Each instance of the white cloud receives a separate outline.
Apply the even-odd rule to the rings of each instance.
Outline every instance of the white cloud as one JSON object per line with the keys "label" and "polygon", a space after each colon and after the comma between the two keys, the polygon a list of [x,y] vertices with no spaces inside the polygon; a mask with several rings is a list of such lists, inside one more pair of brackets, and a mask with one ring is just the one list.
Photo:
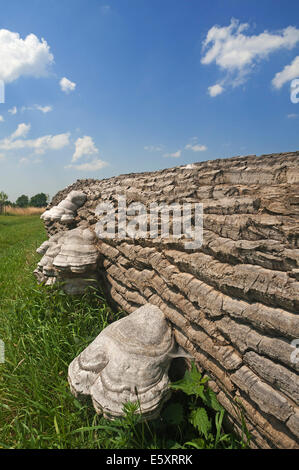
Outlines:
{"label": "white cloud", "polygon": [[13,115],[17,114],[17,107],[15,106],[7,111],[9,112],[9,113]]}
{"label": "white cloud", "polygon": [[37,105],[31,106],[24,106],[21,108],[21,112],[34,110],[38,110],[42,112],[43,113],[47,113],[53,110],[53,107],[49,105],[48,106],[44,106],[36,104]]}
{"label": "white cloud", "polygon": [[65,77],[63,77],[60,81],[60,86],[62,91],[68,94],[69,93],[75,90],[77,84],[71,81]]}
{"label": "white cloud", "polygon": [[[98,158],[94,158],[93,160],[89,160],[91,155],[99,154],[99,151],[94,142],[91,136],[86,136],[77,139],[75,143],[75,151],[72,157],[72,163],[64,167],[67,168],[72,168],[79,171],[92,172],[97,171],[108,165],[108,163]],[[77,164],[73,164],[83,157],[87,157],[87,161],[83,163]]]}
{"label": "white cloud", "polygon": [[29,34],[23,40],[18,33],[10,31],[6,29],[0,29],[0,79],[7,83],[15,80],[22,76],[42,77],[47,75],[49,66],[53,63],[54,58],[47,43],[44,39],[39,40],[34,34]]}
{"label": "white cloud", "polygon": [[157,145],[144,146],[144,150],[146,150],[150,152],[158,152],[163,150],[165,146],[161,144]]}
{"label": "white cloud", "polygon": [[43,113],[47,113],[53,110],[53,107],[51,106],[46,106],[36,105],[36,109],[42,112]]}
{"label": "white cloud", "polygon": [[1,114],[0,116],[0,122],[3,122],[4,120],[4,118]]}
{"label": "white cloud", "polygon": [[88,172],[91,171],[95,171],[99,170],[108,165],[108,163],[99,159],[95,159],[91,161],[77,165],[69,165],[64,168],[73,168],[79,171],[84,171]]}
{"label": "white cloud", "polygon": [[15,132],[14,132],[8,137],[0,140],[0,150],[7,150],[5,151],[24,149],[31,149],[37,154],[43,154],[47,150],[58,150],[70,144],[69,138],[71,133],[66,133],[55,135],[47,135],[39,137],[35,139],[21,139],[17,137],[25,137],[30,129],[30,125],[27,125],[23,123],[18,126]]}
{"label": "white cloud", "polygon": [[91,136],[85,136],[82,138],[78,138],[75,143],[75,151],[72,158],[72,162],[76,161],[83,156],[97,154],[99,151],[96,147]]}
{"label": "white cloud", "polygon": [[298,114],[292,113],[290,114],[288,114],[287,117],[289,119],[293,119],[298,117]]}
{"label": "white cloud", "polygon": [[197,138],[196,136],[191,139],[191,143],[187,144],[185,147],[186,150],[191,150],[195,152],[207,151],[207,147],[204,145],[200,145],[198,142],[198,136]]}
{"label": "white cloud", "polygon": [[0,154],[0,160],[4,160],[5,159],[5,155],[1,153]]}
{"label": "white cloud", "polygon": [[204,145],[196,144],[191,145],[193,144],[187,144],[185,147],[185,149],[194,151],[195,152],[199,152],[208,150],[206,149],[208,148]]}
{"label": "white cloud", "polygon": [[219,84],[215,84],[215,85],[208,87],[208,92],[211,97],[215,97],[220,94],[224,91],[224,88]]}
{"label": "white cloud", "polygon": [[284,69],[280,72],[276,73],[275,77],[273,78],[272,83],[273,84],[275,88],[279,89],[287,82],[299,77],[299,56],[298,56],[296,57],[295,57],[291,64],[288,65],[284,67]]}
{"label": "white cloud", "polygon": [[23,157],[19,159],[19,164],[22,165],[34,164],[38,164],[42,162],[42,160],[38,158],[32,159],[31,159],[27,157]]}
{"label": "white cloud", "polygon": [[13,140],[19,137],[26,137],[31,127],[31,125],[29,124],[28,124],[23,123],[19,124],[16,130],[16,131],[11,134],[10,139]]}
{"label": "white cloud", "polygon": [[[273,33],[266,31],[257,35],[243,34],[249,27],[248,23],[240,24],[238,20],[232,19],[230,25],[226,27],[214,26],[209,30],[203,45],[204,55],[201,60],[202,64],[206,65],[214,63],[223,71],[227,74],[224,78],[221,83],[227,83],[233,86],[237,86],[245,82],[248,75],[259,61],[267,58],[273,52],[283,49],[293,49],[299,42],[299,29],[290,25],[283,30]],[[209,92],[211,96],[215,96],[224,90],[215,86],[209,87]]]}
{"label": "white cloud", "polygon": [[35,149],[35,154],[43,154],[47,150],[59,150],[69,145],[70,143],[69,138],[71,133],[63,133],[52,136],[54,135],[49,135],[43,136],[31,141],[27,141],[27,145]]}
{"label": "white cloud", "polygon": [[163,157],[167,158],[170,157],[175,158],[179,158],[181,155],[181,150],[179,150],[173,153],[168,153],[163,155]]}

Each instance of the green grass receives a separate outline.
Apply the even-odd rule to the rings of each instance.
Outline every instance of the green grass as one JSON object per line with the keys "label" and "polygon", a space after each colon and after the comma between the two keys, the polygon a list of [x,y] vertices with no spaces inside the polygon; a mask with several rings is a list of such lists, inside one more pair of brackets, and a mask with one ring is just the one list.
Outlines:
{"label": "green grass", "polygon": [[[122,312],[113,312],[101,295],[94,290],[81,297],[68,297],[58,288],[49,288],[38,286],[32,273],[40,257],[34,250],[47,238],[41,220],[36,216],[0,216],[0,338],[5,344],[5,362],[0,365],[0,448],[98,448],[114,449],[123,448],[168,448],[182,446],[187,440],[192,441],[199,435],[187,420],[181,419],[180,424],[173,422],[173,417],[167,417],[172,401],[165,406],[160,419],[150,423],[140,423],[132,407],[128,406],[126,419],[110,422],[95,414],[90,400],[79,401],[71,395],[67,379],[67,369],[69,364],[100,332],[105,326],[122,316]],[[222,438],[222,447],[244,447],[232,436]],[[201,446],[212,447],[214,441],[201,438]],[[188,402],[186,395],[179,399],[188,414]],[[183,392],[176,392],[174,404]]]}
{"label": "green grass", "polygon": [[5,363],[0,365],[0,446],[18,448],[48,448],[99,447],[99,442],[89,439],[87,433],[71,434],[77,428],[94,424],[97,419],[90,404],[81,405],[70,393],[67,378],[67,368],[72,359],[93,340],[108,323],[115,319],[119,318],[119,314],[113,314],[96,292],[80,298],[67,297],[62,291],[38,286],[32,273],[40,256],[35,253],[36,248],[47,238],[39,217],[0,216],[0,338],[5,342]]}

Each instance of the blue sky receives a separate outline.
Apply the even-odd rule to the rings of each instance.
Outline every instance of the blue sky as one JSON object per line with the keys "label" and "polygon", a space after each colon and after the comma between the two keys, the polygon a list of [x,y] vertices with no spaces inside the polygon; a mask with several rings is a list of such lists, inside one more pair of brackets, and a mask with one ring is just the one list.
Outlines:
{"label": "blue sky", "polygon": [[208,2],[199,0],[15,0],[0,1],[1,12],[0,29],[0,78],[5,84],[5,102],[0,104],[0,187],[13,201],[21,194],[33,195],[42,191],[51,195],[80,178],[104,178],[124,173],[155,170],[205,160],[241,155],[283,152],[298,150],[299,105],[290,101],[290,82],[299,76],[299,4],[293,0],[217,0]]}

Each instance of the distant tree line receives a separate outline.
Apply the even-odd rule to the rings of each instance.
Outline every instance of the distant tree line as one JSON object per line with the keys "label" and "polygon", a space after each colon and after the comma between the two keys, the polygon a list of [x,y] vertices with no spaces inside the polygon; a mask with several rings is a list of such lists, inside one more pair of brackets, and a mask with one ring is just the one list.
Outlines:
{"label": "distant tree line", "polygon": [[6,193],[2,191],[0,193],[0,213],[2,213],[5,206],[20,207],[20,208],[33,207],[43,207],[47,206],[49,196],[44,193],[39,193],[30,198],[26,195],[22,195],[18,197],[15,203],[12,202],[8,200],[8,197]]}

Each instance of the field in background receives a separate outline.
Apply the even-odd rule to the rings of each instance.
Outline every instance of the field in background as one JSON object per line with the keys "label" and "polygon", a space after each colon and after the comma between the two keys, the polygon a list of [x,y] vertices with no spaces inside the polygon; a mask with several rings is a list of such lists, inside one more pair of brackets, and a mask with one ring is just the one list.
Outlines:
{"label": "field in background", "polygon": [[10,206],[6,206],[5,208],[4,206],[4,214],[9,215],[29,216],[30,215],[41,215],[45,210],[45,208],[30,207],[24,208],[14,207]]}

